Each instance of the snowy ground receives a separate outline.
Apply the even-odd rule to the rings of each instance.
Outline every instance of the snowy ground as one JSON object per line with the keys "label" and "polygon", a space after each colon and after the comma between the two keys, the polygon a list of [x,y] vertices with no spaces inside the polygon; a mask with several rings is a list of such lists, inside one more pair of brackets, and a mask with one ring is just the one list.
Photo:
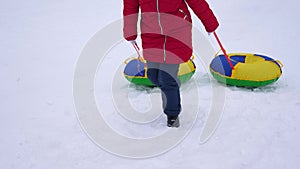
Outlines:
{"label": "snowy ground", "polygon": [[[234,168],[251,169],[281,168],[296,169],[300,167],[300,133],[299,129],[300,91],[299,69],[300,60],[296,50],[299,44],[300,19],[298,10],[299,2],[295,0],[278,1],[270,0],[259,0],[245,1],[237,0],[217,1],[209,0],[221,24],[218,32],[228,52],[246,52],[266,54],[282,61],[284,65],[283,74],[279,81],[269,86],[252,90],[233,87],[226,87],[213,81],[210,84],[206,69],[201,68],[201,62],[194,79],[203,93],[200,98],[200,111],[207,112],[211,97],[210,88],[211,84],[223,87],[226,92],[226,103],[222,121],[211,139],[204,144],[199,144],[199,137],[205,118],[200,112],[193,129],[181,143],[166,153],[155,157],[137,160],[119,157],[104,151],[91,141],[82,129],[78,121],[73,101],[72,88],[73,76],[77,59],[86,43],[95,33],[114,21],[121,18],[122,1],[78,1],[41,1],[35,0],[21,1],[13,0],[0,2],[0,34],[1,38],[0,75],[1,82],[0,95],[0,105],[2,109],[0,116],[0,168],[19,169],[29,168],[34,169],[46,168],[57,169],[65,168],[80,169],[122,169],[126,168],[135,169],[171,168],[206,169]],[[112,127],[132,137],[157,135],[166,130],[162,125],[163,121],[159,121],[156,127],[144,126],[139,130],[130,125],[126,128],[116,125]],[[147,95],[147,91],[137,90],[133,87],[128,87],[133,97],[140,98]],[[123,51],[119,51],[120,56],[108,57],[112,62],[119,61],[119,57],[124,57]],[[109,92],[96,96],[100,100],[109,98]],[[107,114],[107,121],[119,120]],[[194,19],[194,24],[199,28],[203,29],[200,23]],[[183,86],[183,91],[189,89],[189,83]],[[114,112],[113,108],[105,112]]]}

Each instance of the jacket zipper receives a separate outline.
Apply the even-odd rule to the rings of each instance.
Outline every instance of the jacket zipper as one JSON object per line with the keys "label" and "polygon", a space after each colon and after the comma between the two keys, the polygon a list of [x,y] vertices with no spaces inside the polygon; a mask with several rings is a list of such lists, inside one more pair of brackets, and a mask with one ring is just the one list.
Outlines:
{"label": "jacket zipper", "polygon": [[158,16],[158,23],[160,28],[161,34],[164,35],[164,40],[163,48],[164,54],[164,60],[163,58],[165,64],[166,60],[166,41],[167,39],[166,34],[165,36],[164,34],[161,22],[161,17],[159,7],[159,0],[156,0],[156,4]]}
{"label": "jacket zipper", "polygon": [[165,34],[164,39],[164,44],[163,48],[164,54],[164,64],[166,61],[166,44],[167,38]]}
{"label": "jacket zipper", "polygon": [[161,17],[159,7],[159,0],[156,0],[156,5],[158,16],[158,22],[161,32],[162,35],[163,33],[163,29],[161,23],[161,19],[160,21]]}

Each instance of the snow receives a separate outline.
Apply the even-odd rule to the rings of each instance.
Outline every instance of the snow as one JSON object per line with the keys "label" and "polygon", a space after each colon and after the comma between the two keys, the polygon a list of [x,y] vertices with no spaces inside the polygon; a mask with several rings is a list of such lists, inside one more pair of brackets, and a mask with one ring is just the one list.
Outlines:
{"label": "snow", "polygon": [[[0,77],[1,81],[0,94],[0,106],[2,110],[0,117],[0,168],[20,169],[27,168],[33,169],[48,168],[55,169],[64,168],[81,169],[85,168],[92,169],[100,168],[111,169],[140,169],[171,168],[178,169],[187,168],[191,169],[206,168],[210,169],[229,168],[257,169],[270,168],[279,169],[284,168],[295,169],[300,167],[300,134],[299,130],[300,86],[298,66],[300,62],[298,52],[300,23],[298,7],[300,3],[295,0],[287,0],[280,3],[274,0],[252,1],[229,0],[224,2],[208,0],[222,25],[217,31],[228,52],[245,52],[266,54],[281,61],[284,65],[282,77],[274,84],[252,90],[234,87],[228,87],[210,80],[206,66],[196,57],[198,69],[192,81],[182,86],[183,93],[196,90],[193,84],[197,84],[198,99],[185,98],[185,105],[200,106],[198,116],[182,115],[182,127],[193,125],[182,141],[167,152],[150,158],[135,159],[120,157],[106,151],[93,142],[83,129],[77,117],[72,90],[74,73],[79,55],[88,41],[100,30],[122,17],[122,1],[72,1],[68,0],[58,1],[39,1],[35,0],[21,1],[1,1],[0,14],[0,34],[1,38]],[[98,108],[103,107],[102,116],[112,128],[123,135],[135,138],[152,138],[170,131],[164,125],[164,116],[155,116],[153,122],[140,124],[125,120],[116,109],[111,97],[111,85],[120,70],[124,59],[134,54],[134,50],[126,42],[120,41],[106,56],[98,70],[94,90]],[[116,97],[128,92],[130,105],[138,104],[136,110],[152,110],[160,110],[158,89],[139,88],[129,85],[124,79],[118,85],[122,86]],[[225,91],[225,106],[222,118],[215,132],[207,142],[199,145],[199,138],[209,112],[213,97],[212,88],[217,87]],[[194,18],[194,25],[203,31],[201,23]],[[212,41],[212,37],[206,37]],[[196,104],[194,100],[200,100]],[[176,133],[176,129],[171,131]]]}

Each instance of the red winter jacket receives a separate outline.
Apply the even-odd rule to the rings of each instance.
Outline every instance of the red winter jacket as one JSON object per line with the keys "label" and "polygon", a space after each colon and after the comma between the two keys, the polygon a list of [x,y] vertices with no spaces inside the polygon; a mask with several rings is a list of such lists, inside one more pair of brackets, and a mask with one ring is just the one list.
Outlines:
{"label": "red winter jacket", "polygon": [[123,0],[124,4],[123,17],[124,15],[124,38],[129,41],[137,39],[137,25],[139,9],[141,9],[141,35],[143,51],[143,56],[147,61],[171,64],[176,64],[185,62],[192,56],[192,35],[191,31],[192,27],[192,22],[190,13],[187,6],[187,3],[202,22],[207,32],[212,32],[216,30],[219,25],[217,20],[209,6],[205,0]]}

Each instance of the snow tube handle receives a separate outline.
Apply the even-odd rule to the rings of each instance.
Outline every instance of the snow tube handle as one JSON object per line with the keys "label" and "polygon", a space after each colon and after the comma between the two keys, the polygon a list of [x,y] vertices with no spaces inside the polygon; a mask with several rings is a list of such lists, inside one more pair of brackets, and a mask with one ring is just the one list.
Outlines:
{"label": "snow tube handle", "polygon": [[215,53],[215,57],[217,57],[222,50],[221,49]]}
{"label": "snow tube handle", "polygon": [[279,60],[276,60],[276,61],[280,66],[282,69],[284,67],[283,63]]}
{"label": "snow tube handle", "polygon": [[127,58],[124,62],[124,64],[128,64],[128,62],[135,59],[137,57],[129,57],[131,58]]}

